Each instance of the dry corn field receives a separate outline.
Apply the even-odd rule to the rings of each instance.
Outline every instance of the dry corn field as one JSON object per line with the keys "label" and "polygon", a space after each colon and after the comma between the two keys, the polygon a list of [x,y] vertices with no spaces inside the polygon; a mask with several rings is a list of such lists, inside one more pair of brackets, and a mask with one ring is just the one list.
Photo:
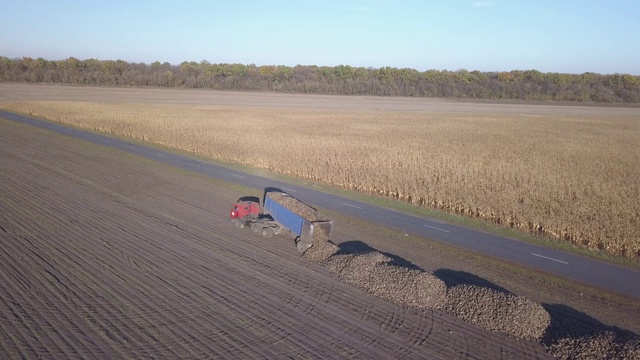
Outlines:
{"label": "dry corn field", "polygon": [[[616,108],[579,108],[574,113],[568,105],[565,110],[536,112],[534,106],[523,106],[521,113],[515,105],[492,105],[496,108],[510,106],[509,111],[447,112],[377,107],[375,98],[366,100],[368,107],[295,106],[301,95],[265,95],[283,102],[277,106],[245,100],[245,104],[218,104],[199,100],[208,92],[183,91],[184,97],[173,102],[159,90],[139,90],[147,95],[136,101],[134,89],[127,96],[96,97],[71,101],[62,99],[44,100],[36,96],[18,101],[5,95],[0,107],[77,126],[125,136],[191,152],[210,158],[233,162],[372,194],[382,195],[419,205],[476,218],[631,258],[640,258],[640,108],[616,112]],[[258,95],[225,93],[227,97],[240,99]],[[200,99],[189,105],[189,92]],[[155,92],[160,100],[148,101]]]}

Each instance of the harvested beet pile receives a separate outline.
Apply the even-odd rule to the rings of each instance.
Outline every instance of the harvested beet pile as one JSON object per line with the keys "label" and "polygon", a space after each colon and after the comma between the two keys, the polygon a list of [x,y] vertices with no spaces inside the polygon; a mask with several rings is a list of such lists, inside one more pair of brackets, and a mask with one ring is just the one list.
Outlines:
{"label": "harvested beet pile", "polygon": [[559,339],[555,339],[553,343],[542,342],[550,354],[560,359],[624,359],[635,360],[640,359],[640,339],[636,336],[620,336],[614,332],[609,330],[605,331],[574,336],[569,335]]}
{"label": "harvested beet pile", "polygon": [[434,276],[421,271],[394,264],[393,259],[380,252],[374,251],[359,253],[339,253],[339,248],[327,239],[323,233],[314,234],[314,245],[303,254],[306,258],[325,267],[341,280],[349,284],[354,285],[370,293],[394,302],[410,306],[425,308],[441,307],[445,302],[446,296],[446,286],[443,281]]}
{"label": "harvested beet pile", "polygon": [[306,258],[316,263],[323,265],[325,261],[338,252],[339,248],[334,243],[330,242],[327,236],[324,232],[320,231],[314,231],[313,238],[313,246],[303,253]]}
{"label": "harvested beet pile", "polygon": [[605,325],[585,314],[561,304],[548,304],[546,306],[552,317],[552,323],[540,343],[547,349],[549,354],[561,359],[640,359],[640,338],[637,334],[615,327]]}
{"label": "harvested beet pile", "polygon": [[436,308],[441,306],[445,303],[446,295],[446,285],[439,279],[422,271],[394,265],[391,258],[377,251],[358,254],[336,254],[328,258],[323,264],[339,278],[347,283],[357,286],[370,293],[394,302],[410,306],[422,308]]}
{"label": "harvested beet pile", "polygon": [[314,245],[303,255],[308,259],[325,267],[341,280],[382,298],[404,305],[423,308],[441,308],[465,321],[492,331],[502,332],[520,338],[539,340],[551,355],[561,359],[640,359],[640,339],[634,335],[624,335],[608,330],[574,333],[567,329],[570,325],[560,325],[560,332],[550,328],[551,316],[544,307],[525,298],[508,293],[473,285],[457,285],[447,290],[445,284],[439,278],[418,270],[396,265],[391,257],[377,251],[344,253],[322,233],[314,238]]}
{"label": "harvested beet pile", "polygon": [[446,311],[468,322],[485,328],[489,330],[503,332],[521,338],[540,340],[551,321],[549,313],[540,305],[522,297],[488,288],[465,284],[450,288],[447,292],[447,302],[445,307]]}
{"label": "harvested beet pile", "polygon": [[[540,339],[550,323],[550,316],[542,306],[524,298],[478,286],[464,285],[454,287],[448,290],[444,282],[437,277],[417,269],[412,269],[395,262],[394,259],[378,251],[368,251],[352,253],[341,251],[339,247],[330,241],[327,233],[316,228],[313,234],[313,245],[303,253],[306,258],[325,267],[341,280],[349,284],[354,285],[372,294],[403,305],[422,308],[436,308],[445,307],[447,311],[466,321],[493,331],[499,331],[521,338]],[[267,196],[310,222],[328,220],[314,209],[295,198],[279,192],[269,192]]]}
{"label": "harvested beet pile", "polygon": [[640,359],[640,341],[637,336],[627,336],[608,330],[573,333],[567,329],[570,325],[562,324],[558,325],[559,329],[550,329],[551,316],[544,307],[523,297],[485,287],[465,284],[452,287],[447,290],[446,285],[439,278],[421,271],[397,264],[394,259],[378,251],[346,252],[330,241],[324,232],[315,232],[313,246],[304,253],[304,257],[325,267],[340,280],[360,288],[372,294],[399,304],[421,308],[441,308],[465,321],[492,331],[502,332],[520,338],[539,340],[551,355],[561,359]]}

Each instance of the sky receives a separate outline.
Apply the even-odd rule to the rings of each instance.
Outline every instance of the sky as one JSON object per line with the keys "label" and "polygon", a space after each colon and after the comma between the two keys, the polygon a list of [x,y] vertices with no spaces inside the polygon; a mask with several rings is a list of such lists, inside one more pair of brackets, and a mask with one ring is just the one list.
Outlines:
{"label": "sky", "polygon": [[216,1],[113,0],[103,1],[79,0],[6,0],[0,7],[0,56],[15,58],[27,57],[59,60],[74,57],[80,59],[121,60],[138,63],[167,62],[177,65],[184,61],[294,66],[299,65],[412,68],[420,71],[435,70],[503,71],[535,69],[544,72],[578,73],[591,72],[605,74],[622,73],[640,75],[640,0],[395,0],[236,0]]}

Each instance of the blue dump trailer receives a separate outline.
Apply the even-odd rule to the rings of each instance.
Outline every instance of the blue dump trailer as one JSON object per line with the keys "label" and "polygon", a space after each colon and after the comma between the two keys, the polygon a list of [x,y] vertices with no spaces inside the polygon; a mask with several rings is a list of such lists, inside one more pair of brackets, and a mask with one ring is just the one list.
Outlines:
{"label": "blue dump trailer", "polygon": [[299,252],[303,253],[313,246],[314,240],[325,241],[331,238],[333,227],[333,221],[319,213],[314,208],[283,192],[277,191],[265,191],[262,212],[258,213],[256,203],[244,201],[236,203],[231,213],[231,221],[241,228],[250,227],[254,232],[266,237],[286,232],[291,234],[295,239],[296,246]]}

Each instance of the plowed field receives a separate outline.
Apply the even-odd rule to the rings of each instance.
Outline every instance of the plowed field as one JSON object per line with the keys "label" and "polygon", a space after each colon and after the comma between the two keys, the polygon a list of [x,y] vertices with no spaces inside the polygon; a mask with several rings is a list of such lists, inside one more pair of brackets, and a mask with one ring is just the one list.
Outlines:
{"label": "plowed field", "polygon": [[[484,330],[438,310],[416,309],[393,304],[333,278],[327,270],[298,255],[290,238],[280,236],[265,240],[248,231],[240,231],[227,221],[229,205],[244,193],[220,183],[111,150],[0,119],[0,358],[431,358],[545,358],[549,356],[538,342],[523,340]],[[357,225],[345,225],[335,233],[335,242],[357,239]]]}

